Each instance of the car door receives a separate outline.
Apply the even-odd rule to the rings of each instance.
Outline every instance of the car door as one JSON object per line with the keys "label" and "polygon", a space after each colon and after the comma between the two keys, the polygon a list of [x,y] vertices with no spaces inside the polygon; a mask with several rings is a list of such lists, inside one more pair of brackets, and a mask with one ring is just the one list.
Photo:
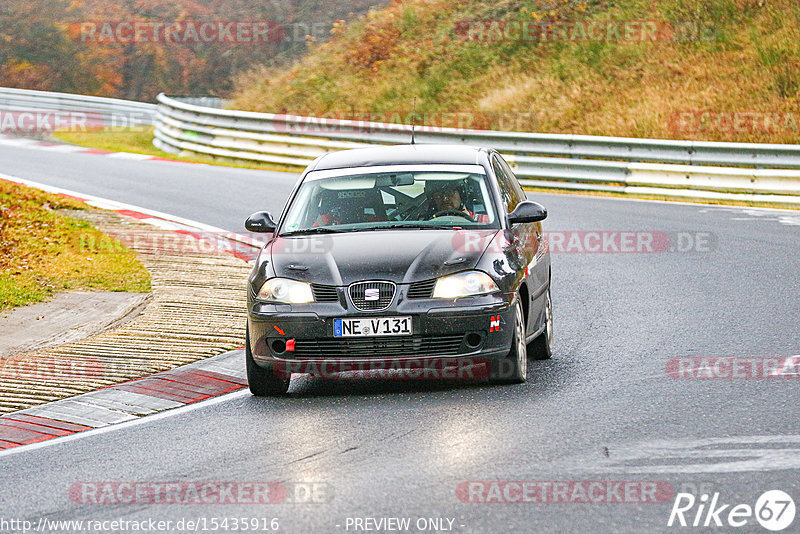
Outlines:
{"label": "car door", "polygon": [[[506,250],[507,261],[512,270],[523,275],[516,280],[515,286],[524,279],[525,270],[528,263],[525,248],[526,243],[525,238],[530,231],[530,224],[521,224],[509,227],[506,233],[506,241],[509,245]],[[506,216],[511,213],[522,200],[521,194],[515,189],[511,178],[501,164],[502,159],[495,153],[492,157],[492,167],[497,180],[501,204],[501,215],[504,211]]]}
{"label": "car door", "polygon": [[[534,312],[528,314],[529,329],[538,316],[540,297],[546,288],[549,266],[542,260],[542,227],[541,222],[517,224],[509,227],[507,231],[508,240],[511,245],[507,252],[508,262],[519,274],[519,284],[526,280],[530,299],[525,308]],[[492,158],[492,166],[497,179],[502,201],[506,214],[510,214],[519,203],[526,200],[526,196],[516,177],[508,165],[499,154],[494,154]]]}

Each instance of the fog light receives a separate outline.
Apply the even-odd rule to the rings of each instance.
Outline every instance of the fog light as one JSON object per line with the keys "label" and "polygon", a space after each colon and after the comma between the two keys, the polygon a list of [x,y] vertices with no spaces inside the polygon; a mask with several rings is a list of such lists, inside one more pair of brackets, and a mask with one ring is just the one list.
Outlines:
{"label": "fog light", "polygon": [[466,338],[466,344],[471,348],[477,348],[482,343],[483,339],[481,335],[477,333],[469,333]]}

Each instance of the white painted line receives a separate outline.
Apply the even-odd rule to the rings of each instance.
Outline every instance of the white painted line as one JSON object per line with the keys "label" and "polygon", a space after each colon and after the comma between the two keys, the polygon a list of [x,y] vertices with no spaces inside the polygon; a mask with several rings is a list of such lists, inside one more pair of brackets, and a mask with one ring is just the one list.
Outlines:
{"label": "white painted line", "polygon": [[122,152],[117,152],[105,155],[109,157],[121,159],[140,160],[149,160],[154,158],[156,156],[142,154]]}
{"label": "white painted line", "polygon": [[77,146],[73,145],[55,145],[51,146],[47,145],[48,146],[42,146],[40,147],[49,151],[67,153],[73,153],[82,152],[88,150],[82,147]]}
{"label": "white painted line", "polygon": [[41,141],[34,139],[5,135],[0,135],[0,140],[1,144],[22,146],[25,145],[38,145]]}
{"label": "white painted line", "polygon": [[30,140],[3,140],[3,144],[7,146],[29,148],[34,148],[38,146],[38,142]]}
{"label": "white painted line", "polygon": [[106,433],[160,420],[204,408],[250,395],[249,389],[245,389],[233,392],[216,397],[180,407],[163,411],[149,416],[138,418],[128,421],[76,433],[69,435],[0,451],[0,458],[19,453],[40,449],[70,441],[87,438]]}

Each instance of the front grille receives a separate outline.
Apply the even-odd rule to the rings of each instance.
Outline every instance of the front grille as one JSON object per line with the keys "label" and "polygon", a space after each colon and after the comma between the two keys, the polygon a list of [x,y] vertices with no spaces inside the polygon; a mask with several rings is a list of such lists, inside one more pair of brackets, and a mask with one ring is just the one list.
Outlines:
{"label": "front grille", "polygon": [[[358,282],[350,285],[349,290],[351,301],[358,310],[365,311],[379,311],[388,308],[391,304],[394,298],[396,287],[395,283],[382,281],[372,281],[368,282]],[[378,290],[378,298],[375,300],[367,300],[368,293],[372,294],[371,290]]]}
{"label": "front grille", "polygon": [[339,299],[338,294],[336,287],[332,286],[327,286],[315,284],[311,285],[313,295],[316,302],[338,302]]}
{"label": "front grille", "polygon": [[316,339],[310,340],[296,339],[294,352],[291,356],[295,358],[350,358],[413,357],[450,356],[460,354],[464,335],[459,333],[454,335],[389,337],[334,339]]}
{"label": "front grille", "polygon": [[407,295],[409,299],[420,299],[431,298],[433,293],[436,282],[436,279],[418,282],[415,282],[410,285]]}

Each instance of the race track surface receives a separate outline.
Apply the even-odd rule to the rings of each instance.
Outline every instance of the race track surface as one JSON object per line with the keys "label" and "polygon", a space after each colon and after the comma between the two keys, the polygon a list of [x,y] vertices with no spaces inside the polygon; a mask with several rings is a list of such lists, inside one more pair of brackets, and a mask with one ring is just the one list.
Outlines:
{"label": "race track surface", "polygon": [[[527,384],[497,387],[386,379],[296,379],[287,398],[262,399],[240,392],[136,424],[0,454],[0,517],[32,520],[166,520],[227,518],[278,518],[280,532],[353,532],[375,524],[355,519],[410,518],[411,531],[431,531],[427,518],[442,518],[452,532],[695,532],[703,529],[667,527],[676,491],[719,493],[719,503],[753,505],[765,490],[784,490],[800,505],[800,383],[797,376],[700,379],[669,376],[680,358],[782,358],[800,354],[800,213],[559,195],[528,194],[550,210],[544,227],[562,248],[553,251],[554,358],[529,364]],[[297,176],[277,173],[0,147],[0,172],[169,213],[238,232],[249,213],[266,208],[278,215]],[[92,503],[92,483],[278,482],[289,493],[282,503],[249,505],[245,495],[236,504]],[[469,503],[468,481],[531,481],[568,483],[567,503]],[[659,502],[585,503],[572,493],[594,481],[657,484]],[[597,242],[584,232],[595,232],[610,244],[623,231],[645,233],[674,249],[626,252],[588,252]],[[752,517],[743,528],[717,527],[717,531],[765,532]],[[799,518],[784,532],[797,532]],[[697,505],[685,517],[693,522]]]}

